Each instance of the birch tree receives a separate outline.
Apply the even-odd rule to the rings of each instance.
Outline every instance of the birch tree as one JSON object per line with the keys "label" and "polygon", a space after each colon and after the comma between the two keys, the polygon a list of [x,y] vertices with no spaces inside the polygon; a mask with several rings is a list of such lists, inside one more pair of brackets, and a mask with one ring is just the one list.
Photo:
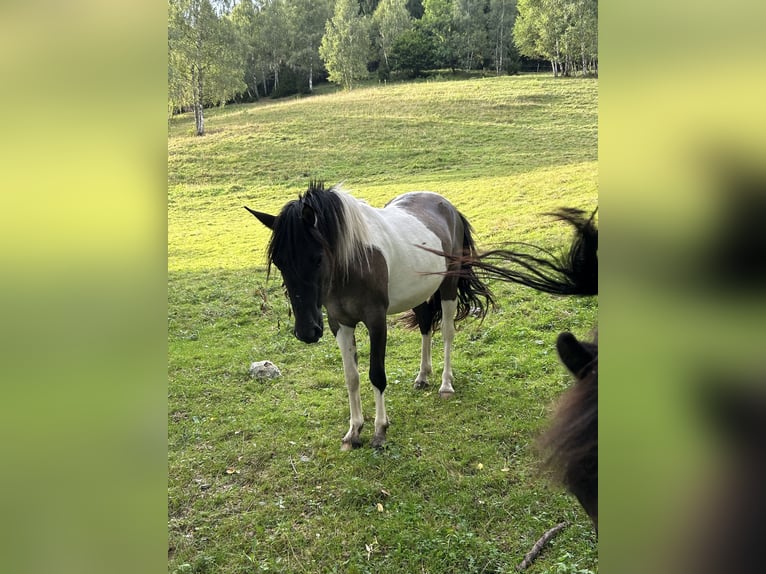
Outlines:
{"label": "birch tree", "polygon": [[351,89],[355,81],[367,77],[367,62],[370,51],[370,44],[367,21],[359,12],[359,3],[355,0],[337,0],[333,17],[326,23],[325,34],[320,45],[320,55],[329,73],[328,79],[332,82],[341,84],[347,89]]}
{"label": "birch tree", "polygon": [[578,57],[584,62],[589,59],[594,62],[597,58],[597,0],[518,0],[518,14],[513,28],[514,42],[522,55],[530,57],[543,57],[550,60],[554,76],[561,74],[570,75],[574,70],[574,58]]}
{"label": "birch tree", "polygon": [[490,12],[488,16],[488,30],[489,40],[492,52],[492,59],[496,74],[499,75],[508,65],[507,59],[513,52],[513,28],[516,10],[516,0],[490,0]]}
{"label": "birch tree", "polygon": [[397,38],[412,27],[412,20],[407,9],[407,0],[381,0],[376,9],[373,15],[373,22],[376,28],[376,35],[381,54],[385,63],[386,69],[390,70],[392,67],[389,59],[393,45]]}
{"label": "birch tree", "polygon": [[486,4],[485,0],[453,0],[452,20],[455,31],[454,38],[454,48],[457,59],[463,69],[471,70],[475,67],[483,67],[484,56],[487,52],[488,42]]}
{"label": "birch tree", "polygon": [[195,116],[195,131],[197,135],[204,135],[204,106],[223,103],[244,89],[242,54],[232,23],[227,19],[219,19],[208,0],[170,0],[168,22],[168,50],[169,110],[191,108]]}
{"label": "birch tree", "polygon": [[289,7],[290,21],[290,55],[288,61],[290,65],[299,70],[305,75],[309,92],[313,92],[313,78],[322,66],[319,50],[325,30],[326,23],[332,14],[332,7],[331,0],[291,0]]}

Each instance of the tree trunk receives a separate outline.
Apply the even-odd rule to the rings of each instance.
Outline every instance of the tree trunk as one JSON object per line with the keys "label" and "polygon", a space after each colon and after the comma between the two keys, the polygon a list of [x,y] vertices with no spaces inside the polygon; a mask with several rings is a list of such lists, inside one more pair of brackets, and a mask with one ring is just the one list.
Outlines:
{"label": "tree trunk", "polygon": [[194,103],[193,105],[195,117],[195,123],[196,135],[200,136],[204,135],[203,95],[203,85],[202,72],[198,66],[195,66],[193,71],[195,83],[194,88]]}
{"label": "tree trunk", "polygon": [[308,82],[309,88],[309,92],[313,94],[313,62],[310,64]]}
{"label": "tree trunk", "polygon": [[498,39],[496,45],[496,52],[495,56],[496,64],[496,75],[500,76],[500,73],[503,68],[503,61],[504,49],[503,42],[504,24],[505,2],[503,1],[501,5],[501,12],[499,22],[499,28]]}

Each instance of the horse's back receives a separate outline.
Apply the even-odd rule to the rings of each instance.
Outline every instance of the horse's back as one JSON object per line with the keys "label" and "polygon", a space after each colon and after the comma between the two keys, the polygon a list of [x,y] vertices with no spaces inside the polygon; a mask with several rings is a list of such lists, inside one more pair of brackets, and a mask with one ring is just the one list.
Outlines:
{"label": "horse's back", "polygon": [[464,232],[464,225],[463,218],[455,207],[444,197],[436,193],[427,191],[419,191],[403,194],[393,199],[386,205],[385,209],[392,209],[401,210],[413,216],[439,238],[441,251],[457,255],[462,253]]}

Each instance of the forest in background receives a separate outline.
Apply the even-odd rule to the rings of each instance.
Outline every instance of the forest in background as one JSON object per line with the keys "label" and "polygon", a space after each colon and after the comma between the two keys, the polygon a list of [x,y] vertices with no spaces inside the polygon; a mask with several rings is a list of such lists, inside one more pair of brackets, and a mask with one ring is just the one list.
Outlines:
{"label": "forest in background", "polygon": [[197,134],[204,134],[203,108],[233,101],[254,101],[265,96],[279,97],[299,93],[311,93],[316,83],[328,80],[349,89],[370,77],[383,81],[418,77],[430,70],[477,70],[498,75],[517,73],[526,59],[544,60],[554,76],[597,75],[597,0],[168,0],[168,114],[194,110]]}

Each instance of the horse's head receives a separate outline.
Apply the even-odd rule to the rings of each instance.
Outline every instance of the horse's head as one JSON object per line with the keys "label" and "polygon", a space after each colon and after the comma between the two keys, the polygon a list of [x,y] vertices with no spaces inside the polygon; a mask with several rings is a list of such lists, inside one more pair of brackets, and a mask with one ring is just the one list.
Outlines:
{"label": "horse's head", "polygon": [[277,217],[245,208],[267,227],[272,230],[272,235],[268,248],[269,264],[273,263],[281,272],[295,318],[294,336],[306,343],[316,343],[323,334],[322,298],[323,273],[326,259],[324,242],[317,230],[317,215],[313,208],[300,199],[289,202]]}

